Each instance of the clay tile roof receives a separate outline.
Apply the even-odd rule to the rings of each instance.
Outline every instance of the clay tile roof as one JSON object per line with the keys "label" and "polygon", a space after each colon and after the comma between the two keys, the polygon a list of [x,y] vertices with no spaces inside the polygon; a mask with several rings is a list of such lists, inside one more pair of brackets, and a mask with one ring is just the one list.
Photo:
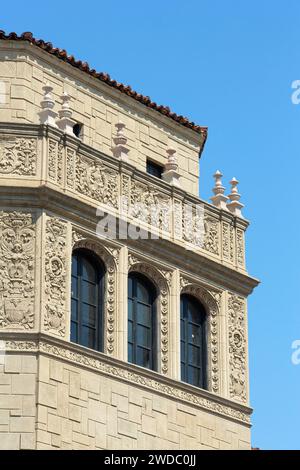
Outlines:
{"label": "clay tile roof", "polygon": [[71,65],[85,72],[99,80],[127,95],[138,101],[144,105],[153,109],[182,125],[198,133],[203,136],[202,151],[207,137],[207,127],[203,127],[198,125],[184,117],[171,112],[170,107],[159,105],[151,101],[150,97],[142,95],[131,89],[131,87],[123,84],[111,79],[109,75],[105,73],[100,73],[89,67],[88,63],[77,60],[72,55],[68,55],[65,50],[53,47],[52,43],[43,41],[43,40],[34,38],[32,32],[25,32],[18,36],[15,32],[13,32],[6,34],[4,31],[0,30],[0,39],[4,40],[27,41],[45,51],[53,55]]}

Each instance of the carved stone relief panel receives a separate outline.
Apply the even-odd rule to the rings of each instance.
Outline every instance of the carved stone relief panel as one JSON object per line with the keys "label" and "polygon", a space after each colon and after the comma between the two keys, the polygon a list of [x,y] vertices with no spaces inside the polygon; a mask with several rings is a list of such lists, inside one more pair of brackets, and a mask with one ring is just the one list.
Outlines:
{"label": "carved stone relief panel", "polygon": [[67,147],[66,150],[66,184],[67,188],[74,189],[75,189],[75,171],[76,153],[74,149]]}
{"label": "carved stone relief panel", "polygon": [[47,217],[46,222],[45,251],[45,302],[44,325],[44,329],[56,335],[64,337],[66,333],[67,315],[67,269],[68,257],[67,234],[67,223],[59,218],[51,217]]}
{"label": "carved stone relief panel", "polygon": [[138,258],[134,254],[129,254],[128,259],[128,267],[129,271],[139,272],[152,280],[158,291],[158,323],[160,326],[160,347],[161,373],[165,375],[168,373],[169,367],[169,291],[171,283],[172,271],[159,269]]}
{"label": "carved stone relief panel", "polygon": [[104,263],[106,270],[105,298],[104,301],[104,322],[106,331],[104,345],[105,343],[105,352],[109,355],[113,355],[116,348],[116,322],[117,288],[116,283],[117,267],[119,260],[119,249],[106,246],[103,246],[102,243],[92,240],[86,238],[84,234],[74,229],[72,231],[73,250],[79,248],[84,248],[89,250],[96,254]]}
{"label": "carved stone relief panel", "polygon": [[171,199],[169,196],[165,196],[162,192],[154,189],[148,185],[132,180],[131,182],[130,205],[130,215],[140,221],[148,224],[158,229],[170,232],[170,226],[171,216],[170,212],[171,204]]}
{"label": "carved stone relief panel", "polygon": [[[203,205],[193,206],[188,204],[184,204],[183,209],[180,213],[182,218],[182,232],[183,240],[195,246],[195,247],[204,248],[205,241],[204,237],[205,233],[204,210]],[[179,214],[175,215],[175,221],[177,216],[179,218]],[[179,233],[179,229],[177,227],[176,231]]]}
{"label": "carved stone relief panel", "polygon": [[229,386],[230,398],[242,402],[247,402],[247,358],[246,327],[246,303],[245,299],[229,292],[228,299],[228,320],[229,342],[229,359],[230,381]]}
{"label": "carved stone relief panel", "polygon": [[244,268],[245,266],[245,255],[244,236],[244,231],[240,229],[237,228],[236,231],[236,254],[237,262],[238,266]]}
{"label": "carved stone relief panel", "polygon": [[219,220],[213,217],[206,213],[205,212],[204,221],[204,241],[203,246],[204,250],[216,255],[220,255],[220,224]]}
{"label": "carved stone relief panel", "polygon": [[207,315],[207,337],[208,359],[208,386],[209,390],[215,393],[220,393],[220,382],[219,378],[220,374],[219,365],[220,361],[219,354],[219,344],[220,340],[219,335],[219,314],[221,302],[221,292],[214,291],[210,291],[180,275],[181,294],[187,293],[195,297],[203,304],[206,309]]}
{"label": "carved stone relief panel", "polygon": [[0,328],[32,329],[34,326],[34,286],[35,280],[34,276],[35,256],[35,221],[31,213],[18,212],[14,211],[10,212],[6,212],[0,211]]}
{"label": "carved stone relief panel", "polygon": [[63,144],[54,140],[49,139],[48,144],[48,174],[49,180],[56,183],[60,185],[62,184],[63,172],[63,162],[64,148]]}
{"label": "carved stone relief panel", "polygon": [[222,251],[223,259],[228,262],[233,263],[234,263],[234,227],[230,223],[222,221]]}
{"label": "carved stone relief panel", "polygon": [[8,175],[31,176],[36,175],[37,155],[37,139],[22,137],[21,138],[10,135],[0,135],[0,175]]}
{"label": "carved stone relief panel", "polygon": [[77,154],[76,161],[75,188],[78,192],[91,198],[99,202],[118,209],[118,197],[119,193],[118,188],[118,172],[107,167],[101,162],[94,159],[78,155]]}

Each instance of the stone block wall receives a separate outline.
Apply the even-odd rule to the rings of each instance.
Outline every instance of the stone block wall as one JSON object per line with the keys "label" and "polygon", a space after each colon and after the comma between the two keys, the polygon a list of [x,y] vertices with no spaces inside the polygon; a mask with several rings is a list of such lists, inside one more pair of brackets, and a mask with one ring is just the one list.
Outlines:
{"label": "stone block wall", "polygon": [[9,355],[1,356],[0,373],[0,449],[8,449],[12,450],[23,449],[34,449],[36,445],[36,434],[35,430],[36,418],[36,395],[37,373],[37,359],[35,355],[27,355],[13,354]]}
{"label": "stone block wall", "polygon": [[57,358],[48,357],[42,354],[32,355],[7,354],[0,375],[0,449],[151,449],[250,449],[250,430],[248,425],[202,410],[198,406],[172,398],[121,379],[110,377],[97,370],[93,371]]}

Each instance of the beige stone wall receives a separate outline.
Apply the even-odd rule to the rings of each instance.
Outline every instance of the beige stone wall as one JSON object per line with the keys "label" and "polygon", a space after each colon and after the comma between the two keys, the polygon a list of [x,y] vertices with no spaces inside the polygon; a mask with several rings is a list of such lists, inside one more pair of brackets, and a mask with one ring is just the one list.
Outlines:
{"label": "beige stone wall", "polygon": [[130,150],[130,160],[139,170],[145,170],[147,158],[164,165],[167,157],[166,151],[167,147],[174,147],[177,151],[179,170],[183,190],[197,196],[199,192],[199,153],[201,136],[163,116],[104,84],[96,80],[55,58],[24,42],[20,43],[6,41],[0,43],[0,81],[2,82],[1,95],[4,99],[4,104],[0,104],[0,122],[20,122],[35,123],[39,122],[38,114],[42,97],[42,86],[48,82],[54,87],[54,97],[56,101],[55,111],[58,111],[61,102],[60,97],[63,91],[67,91],[72,98],[73,119],[83,124],[83,142],[111,156],[112,139],[115,134],[115,124],[121,119],[126,125],[127,144]]}
{"label": "beige stone wall", "polygon": [[48,357],[42,354],[37,356],[24,354],[7,354],[0,375],[0,449],[167,449],[250,449],[250,429],[248,424],[212,413],[179,399],[171,398],[133,383],[108,376],[98,371],[91,371],[82,366],[72,364],[58,358]]}
{"label": "beige stone wall", "polygon": [[82,369],[58,360],[40,357],[40,372],[38,392],[37,449],[44,449],[53,447],[69,449],[73,448],[82,449],[92,448],[107,449],[237,449],[250,448],[250,431],[248,427],[202,411],[193,406],[152,393],[139,387],[106,377],[101,374]]}
{"label": "beige stone wall", "polygon": [[12,355],[0,356],[1,361],[0,366],[0,449],[31,449],[35,448],[35,442],[36,433],[35,429],[36,417],[36,395],[37,373],[37,360],[35,355],[28,355],[14,354]]}

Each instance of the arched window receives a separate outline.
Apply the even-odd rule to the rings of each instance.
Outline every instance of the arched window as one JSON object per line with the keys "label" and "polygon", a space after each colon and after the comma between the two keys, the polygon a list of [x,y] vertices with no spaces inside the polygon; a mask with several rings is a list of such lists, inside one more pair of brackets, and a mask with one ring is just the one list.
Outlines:
{"label": "arched window", "polygon": [[191,296],[184,293],[181,297],[181,306],[180,310],[181,316],[181,380],[190,384],[203,388],[207,388],[206,353],[206,313],[204,308],[201,303]]}
{"label": "arched window", "polygon": [[71,341],[98,351],[103,351],[103,313],[104,293],[103,282],[105,271],[104,267],[98,258],[92,252],[83,249],[79,249],[74,251],[72,258],[72,275],[71,298]]}
{"label": "arched window", "polygon": [[155,308],[156,290],[152,283],[145,277],[139,274],[131,273],[128,279],[128,361],[135,364],[154,370],[157,368],[156,340],[156,315]]}

